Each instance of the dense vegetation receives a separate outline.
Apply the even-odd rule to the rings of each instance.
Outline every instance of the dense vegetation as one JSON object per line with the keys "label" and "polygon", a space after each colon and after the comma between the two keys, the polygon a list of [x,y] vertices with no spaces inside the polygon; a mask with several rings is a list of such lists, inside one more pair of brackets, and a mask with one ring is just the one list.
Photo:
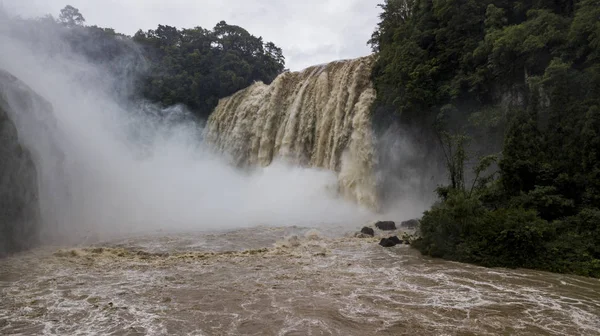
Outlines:
{"label": "dense vegetation", "polygon": [[151,69],[145,77],[141,89],[143,96],[155,102],[159,102],[165,106],[181,103],[204,116],[208,116],[221,98],[228,96],[256,81],[262,81],[268,84],[284,70],[284,58],[281,50],[271,42],[264,43],[262,39],[252,35],[242,28],[220,21],[212,31],[200,27],[179,30],[174,27],[159,25],[157,29],[144,32],[138,31],[132,39],[143,46],[152,63]]}
{"label": "dense vegetation", "polygon": [[[421,229],[422,238],[415,245],[423,254],[489,266],[523,267],[600,277],[600,0],[386,0],[382,7],[381,21],[370,42],[379,56],[373,75],[378,94],[378,106],[391,106],[404,124],[418,125],[438,135],[448,166],[451,184],[437,188],[441,200],[423,215]],[[497,137],[502,145],[498,154],[484,156],[467,179],[465,165],[473,155],[468,141],[481,136]]]}
{"label": "dense vegetation", "polygon": [[160,24],[156,30],[139,31],[132,37],[117,33],[114,29],[85,25],[85,18],[79,10],[67,5],[56,19],[50,16],[34,20],[13,19],[0,15],[0,19],[13,21],[10,26],[14,33],[27,34],[21,38],[25,41],[44,44],[44,49],[58,52],[65,46],[55,41],[66,42],[68,49],[111,72],[113,76],[115,93],[126,93],[137,98],[141,97],[165,107],[177,104],[184,104],[198,116],[205,118],[212,112],[219,99],[230,95],[256,81],[270,82],[284,70],[285,60],[281,49],[271,42],[264,42],[261,37],[255,37],[243,28],[221,21],[211,30],[198,27],[190,29],[180,29]]}

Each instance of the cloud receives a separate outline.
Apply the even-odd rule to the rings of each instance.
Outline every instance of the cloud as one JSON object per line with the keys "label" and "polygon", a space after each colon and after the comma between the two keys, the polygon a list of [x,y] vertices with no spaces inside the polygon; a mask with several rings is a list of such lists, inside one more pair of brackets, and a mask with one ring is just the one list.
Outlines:
{"label": "cloud", "polygon": [[325,63],[339,59],[353,58],[370,54],[370,49],[366,44],[378,20],[379,9],[376,5],[383,0],[297,0],[291,1],[269,0],[76,0],[4,0],[4,6],[10,11],[26,17],[50,14],[57,16],[59,12],[67,3],[79,9],[86,19],[88,24],[114,28],[118,31],[132,35],[139,29],[153,29],[159,24],[171,25],[180,28],[189,28],[197,26],[211,28],[221,20],[244,27],[251,33],[273,42],[283,48],[288,67],[293,70],[300,70],[310,65]]}

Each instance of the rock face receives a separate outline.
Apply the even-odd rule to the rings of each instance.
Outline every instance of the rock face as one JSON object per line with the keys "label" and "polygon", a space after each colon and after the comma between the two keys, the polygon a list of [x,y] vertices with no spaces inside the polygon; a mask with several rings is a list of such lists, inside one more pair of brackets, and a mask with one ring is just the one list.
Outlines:
{"label": "rock face", "polygon": [[0,257],[12,252],[18,251],[28,247],[34,238],[39,216],[39,209],[37,187],[37,172],[30,152],[19,143],[19,138],[15,124],[9,118],[4,108],[0,104]]}
{"label": "rock face", "polygon": [[395,222],[391,221],[380,221],[375,224],[375,225],[377,228],[383,231],[389,231],[396,230],[396,227]]}
{"label": "rock face", "polygon": [[47,136],[46,130],[50,127],[37,113],[49,112],[47,117],[51,117],[51,105],[15,77],[0,69],[0,257],[29,248],[38,241],[37,236],[41,220],[39,170],[35,163],[36,154],[34,149],[22,135],[23,129],[42,138],[48,143],[52,142]]}

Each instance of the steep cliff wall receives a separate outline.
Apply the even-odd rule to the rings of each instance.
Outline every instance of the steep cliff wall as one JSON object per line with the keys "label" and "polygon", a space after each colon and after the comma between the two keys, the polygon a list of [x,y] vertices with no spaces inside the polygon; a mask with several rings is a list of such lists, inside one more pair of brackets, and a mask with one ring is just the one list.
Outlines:
{"label": "steep cliff wall", "polygon": [[[44,139],[49,146],[52,142],[47,131],[52,125],[51,105],[34,92],[18,79],[5,71],[0,70],[0,256],[19,251],[30,247],[39,241],[39,232],[42,214],[42,206],[40,202],[40,183],[39,176],[41,172],[36,165],[36,151],[30,142],[23,136],[23,132],[28,132]],[[26,137],[31,140],[36,137]]]}

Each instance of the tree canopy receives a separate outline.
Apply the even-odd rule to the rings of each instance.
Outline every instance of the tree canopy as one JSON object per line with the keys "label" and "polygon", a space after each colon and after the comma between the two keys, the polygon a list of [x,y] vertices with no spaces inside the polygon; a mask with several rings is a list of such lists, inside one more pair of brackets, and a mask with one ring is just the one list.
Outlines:
{"label": "tree canopy", "polygon": [[255,37],[243,28],[221,21],[211,30],[198,27],[191,29],[179,29],[169,26],[159,25],[157,29],[144,32],[139,30],[132,39],[144,48],[152,64],[151,69],[145,77],[141,89],[142,96],[166,106],[178,103],[182,103],[203,116],[208,116],[216,105],[218,100],[250,85],[255,81],[269,83],[284,70],[285,59],[281,49],[271,42],[264,42],[261,37]]}
{"label": "tree canopy", "polygon": [[[422,238],[416,245],[424,254],[492,266],[528,267],[600,277],[600,115],[600,0],[477,0],[387,0],[382,6],[381,21],[369,42],[380,57],[372,74],[378,94],[378,105],[391,107],[402,122],[439,132],[436,125],[440,117],[456,121],[443,128],[442,147],[455,149],[446,157],[452,184],[438,189],[441,201],[424,214],[422,222]],[[502,144],[495,177],[478,184],[474,191],[459,183],[464,175],[466,143],[456,140],[474,136],[482,127],[471,122],[482,117],[503,125],[502,132],[497,133]],[[483,136],[492,137],[492,133],[484,131]]]}
{"label": "tree canopy", "polygon": [[[241,27],[221,21],[211,30],[200,27],[180,29],[166,25],[159,25],[156,29],[145,31],[140,30],[132,37],[117,32],[113,29],[85,25],[85,19],[78,9],[68,5],[61,10],[57,20],[50,16],[34,20],[14,19],[19,35],[29,42],[41,44],[54,53],[66,43],[69,50],[106,69],[114,78],[115,93],[127,93],[127,98],[142,98],[165,107],[183,103],[198,117],[207,118],[220,99],[248,86],[257,81],[269,83],[278,75],[284,71],[285,61],[282,50],[272,42],[263,41],[262,37],[256,37]],[[61,43],[54,43],[56,35],[60,36]]]}
{"label": "tree canopy", "polygon": [[85,19],[78,9],[70,5],[68,5],[61,10],[58,19],[58,21],[68,27],[79,26],[84,25]]}

